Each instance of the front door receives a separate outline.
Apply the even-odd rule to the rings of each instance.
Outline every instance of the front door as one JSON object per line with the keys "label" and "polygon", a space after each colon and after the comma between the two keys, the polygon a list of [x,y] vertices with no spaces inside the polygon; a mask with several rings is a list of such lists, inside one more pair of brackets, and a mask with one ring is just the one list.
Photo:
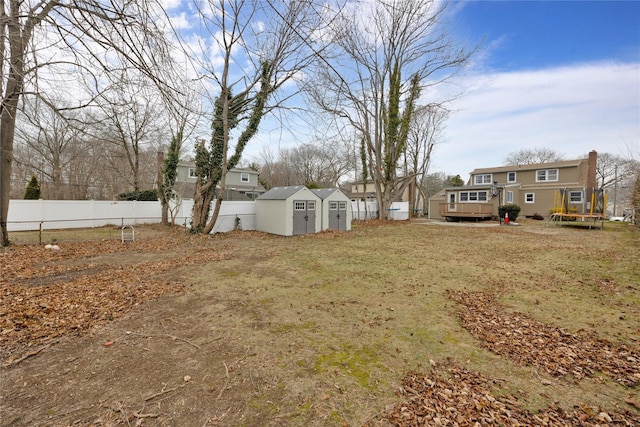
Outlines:
{"label": "front door", "polygon": [[329,212],[328,225],[329,229],[336,230],[346,230],[347,208],[346,202],[329,201]]}
{"label": "front door", "polygon": [[315,209],[316,201],[303,201],[299,200],[293,202],[294,207],[293,216],[293,235],[298,235],[310,233],[315,233]]}
{"label": "front door", "polygon": [[449,202],[448,211],[452,212],[456,211],[456,194],[454,193],[449,193]]}

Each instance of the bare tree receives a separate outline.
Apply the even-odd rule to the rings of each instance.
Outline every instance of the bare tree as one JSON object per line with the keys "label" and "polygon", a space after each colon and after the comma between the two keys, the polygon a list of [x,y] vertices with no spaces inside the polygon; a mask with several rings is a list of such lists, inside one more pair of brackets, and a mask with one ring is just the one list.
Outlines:
{"label": "bare tree", "polygon": [[290,149],[281,151],[280,158],[287,158],[289,166],[294,177],[293,183],[317,187],[337,187],[341,178],[345,175],[348,170],[350,163],[348,147],[339,138],[334,140],[302,144]]}
{"label": "bare tree", "polygon": [[411,196],[409,210],[414,213],[416,209],[421,209],[418,204],[427,200],[426,180],[431,160],[431,154],[435,145],[439,140],[444,129],[444,123],[449,115],[449,111],[439,105],[430,105],[417,108],[415,118],[411,124],[405,151],[405,161],[403,186],[410,185],[413,190]]}
{"label": "bare tree", "polygon": [[126,70],[114,75],[114,83],[101,93],[98,99],[98,110],[96,114],[94,125],[97,131],[93,137],[113,146],[115,152],[120,153],[125,161],[125,165],[114,164],[120,174],[127,176],[132,190],[136,192],[141,191],[141,177],[144,172],[149,173],[149,167],[154,172],[153,163],[141,162],[141,157],[145,151],[156,151],[163,140],[168,140],[168,130],[164,125],[166,116],[161,102],[161,98],[153,86],[151,86],[145,77],[134,71]]}
{"label": "bare tree", "polygon": [[639,224],[638,219],[640,216],[640,166],[636,171],[635,180],[632,181],[631,202],[633,209],[633,217],[632,219],[637,226]]}
{"label": "bare tree", "polygon": [[[39,102],[37,98],[26,99],[23,111],[18,114],[22,124],[16,131],[16,143],[26,145],[29,149],[22,158],[16,156],[17,161],[31,168],[40,178],[40,184],[44,191],[44,198],[57,199],[65,199],[65,193],[70,194],[68,183],[68,174],[73,170],[79,153],[77,149],[80,140],[83,136],[83,130],[75,125],[70,124],[66,117],[63,117],[46,104]],[[80,123],[78,111],[68,113],[74,117],[73,123]],[[66,101],[60,100],[57,105],[64,106]]]}
{"label": "bare tree", "polygon": [[443,30],[441,23],[446,4],[430,0],[389,0],[362,4],[356,9],[344,9],[340,19],[334,20],[331,26],[335,35],[335,63],[323,62],[314,75],[315,84],[309,83],[310,95],[321,109],[348,122],[365,143],[369,175],[375,184],[380,218],[387,218],[390,204],[400,193],[399,167],[407,141],[410,125],[414,119],[414,112],[421,93],[426,93],[428,89],[449,79],[466,64],[472,52],[455,46],[452,40]]}
{"label": "bare tree", "polygon": [[182,202],[183,187],[180,191],[174,191],[177,175],[177,167],[183,146],[186,140],[196,128],[201,117],[199,105],[195,91],[190,88],[190,82],[184,81],[182,85],[185,88],[180,95],[183,102],[177,106],[172,103],[167,103],[168,121],[167,126],[171,131],[171,140],[167,150],[166,157],[162,154],[163,159],[160,167],[157,185],[162,208],[161,215],[161,221],[163,225],[169,225],[169,216],[171,212],[171,223],[175,222],[175,216]]}
{"label": "bare tree", "polygon": [[620,206],[632,206],[634,183],[640,169],[640,162],[631,157],[627,157],[616,155],[609,153],[598,153],[596,168],[596,177],[599,188],[603,188],[607,189],[610,195],[609,201],[613,204],[613,215],[617,217],[617,211]]}
{"label": "bare tree", "polygon": [[640,144],[628,142],[627,147],[627,160],[633,164],[632,175],[629,179],[629,184],[630,192],[629,201],[632,208],[632,221],[638,226],[640,226],[640,221],[637,220],[640,218]]}
{"label": "bare tree", "polygon": [[[205,3],[207,10],[199,10],[205,28],[215,41],[218,55],[214,58],[201,58],[205,77],[211,80],[216,92],[213,103],[212,136],[209,145],[200,144],[196,151],[196,172],[197,178],[191,231],[207,233],[211,232],[217,219],[225,190],[227,171],[237,165],[247,144],[255,135],[264,115],[276,106],[269,103],[277,92],[300,72],[310,60],[308,32],[316,17],[308,2],[248,2],[240,0],[226,1],[210,0]],[[217,186],[219,188],[213,213],[209,215]],[[238,135],[233,148],[232,135]]]}
{"label": "bare tree", "polygon": [[552,149],[546,148],[525,149],[526,148],[508,154],[504,160],[504,165],[523,165],[555,162],[564,160],[564,155]]}
{"label": "bare tree", "polygon": [[[0,66],[2,78],[0,88],[2,100],[0,106],[0,224],[3,246],[8,245],[7,220],[15,133],[20,99],[28,92],[55,108],[54,98],[49,98],[51,85],[46,84],[45,74],[50,79],[71,75],[85,79],[91,84],[94,93],[101,90],[101,77],[117,68],[134,68],[142,70],[157,86],[162,87],[166,96],[170,96],[171,82],[159,76],[156,70],[167,68],[168,50],[164,41],[165,34],[157,28],[159,14],[162,10],[154,0],[141,0],[134,2],[119,2],[112,0],[82,0],[71,2],[61,2],[57,0],[30,1],[14,0],[0,0]],[[78,107],[90,103],[91,99],[80,100]],[[118,56],[119,62],[114,61],[114,55]]]}
{"label": "bare tree", "polygon": [[304,185],[312,187],[338,187],[340,183],[353,168],[354,163],[351,143],[336,135],[336,137],[311,143],[304,143],[291,148],[281,148],[275,155],[270,149],[262,149],[260,164],[255,165],[260,172],[260,177],[265,187],[270,188],[278,186],[297,185]]}

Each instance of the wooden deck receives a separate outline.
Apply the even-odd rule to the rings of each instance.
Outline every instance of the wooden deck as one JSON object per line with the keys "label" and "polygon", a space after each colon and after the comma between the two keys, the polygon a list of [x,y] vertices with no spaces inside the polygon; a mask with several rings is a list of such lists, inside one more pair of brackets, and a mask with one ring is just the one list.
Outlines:
{"label": "wooden deck", "polygon": [[440,203],[439,208],[439,215],[447,220],[452,219],[474,219],[478,220],[483,219],[492,219],[494,216],[493,210],[494,208],[492,204],[486,203]]}

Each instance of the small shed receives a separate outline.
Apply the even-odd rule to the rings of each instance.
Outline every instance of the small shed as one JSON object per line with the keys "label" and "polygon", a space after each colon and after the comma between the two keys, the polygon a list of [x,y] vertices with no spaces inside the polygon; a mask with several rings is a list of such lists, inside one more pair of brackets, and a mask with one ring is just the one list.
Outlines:
{"label": "small shed", "polygon": [[339,188],[322,188],[312,190],[322,201],[322,206],[321,217],[322,215],[321,229],[325,230],[329,229],[334,230],[348,231],[351,230],[352,212],[352,206],[351,201]]}
{"label": "small shed", "polygon": [[274,187],[256,199],[256,230],[276,234],[287,236],[315,233],[321,231],[321,199],[305,186]]}

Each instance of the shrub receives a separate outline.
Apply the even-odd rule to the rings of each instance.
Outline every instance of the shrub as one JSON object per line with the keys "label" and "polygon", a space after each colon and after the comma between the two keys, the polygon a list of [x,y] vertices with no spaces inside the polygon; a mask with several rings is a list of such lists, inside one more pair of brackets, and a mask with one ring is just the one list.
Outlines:
{"label": "shrub", "polygon": [[519,214],[521,209],[518,205],[512,204],[508,204],[499,207],[498,211],[500,218],[504,218],[506,212],[508,212],[510,222],[511,221],[515,221],[517,218]]}
{"label": "shrub", "polygon": [[41,192],[39,183],[35,175],[33,175],[27,186],[25,190],[24,197],[25,200],[36,200],[40,199]]}
{"label": "shrub", "polygon": [[558,213],[576,213],[577,211],[577,209],[575,207],[571,206],[567,208],[566,212],[565,212],[564,208],[560,207],[551,208],[550,210],[550,214]]}
{"label": "shrub", "polygon": [[566,213],[563,207],[555,207],[550,209],[550,214],[559,213],[563,213],[563,220],[568,221],[574,221],[578,218],[574,216],[568,216],[565,214],[575,213],[577,212],[577,208],[571,206],[567,208]]}
{"label": "shrub", "polygon": [[127,201],[158,201],[158,194],[156,189],[152,189],[154,190],[136,191],[121,193],[118,196],[118,200]]}

